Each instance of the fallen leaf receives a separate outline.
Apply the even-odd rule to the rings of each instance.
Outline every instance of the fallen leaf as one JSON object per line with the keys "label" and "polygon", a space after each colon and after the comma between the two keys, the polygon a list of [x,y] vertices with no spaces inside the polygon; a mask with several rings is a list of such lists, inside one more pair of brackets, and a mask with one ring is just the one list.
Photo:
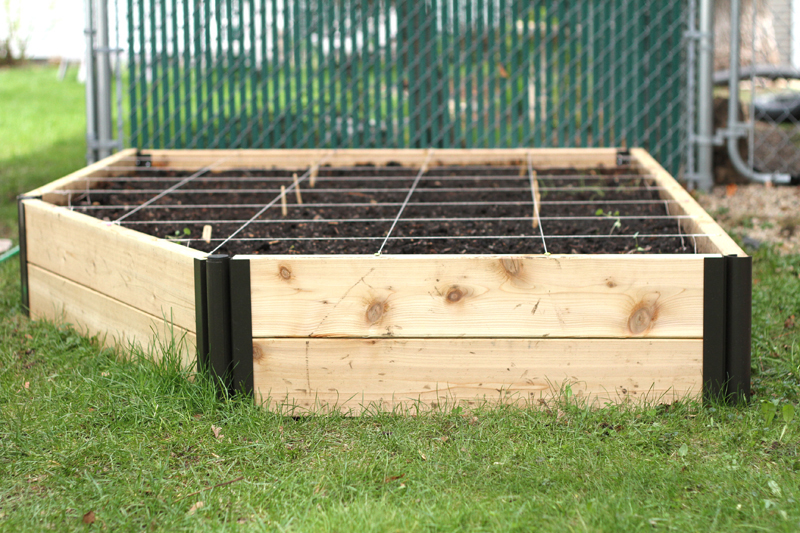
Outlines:
{"label": "fallen leaf", "polygon": [[202,416],[202,414],[198,413],[196,414],[195,414],[192,416],[196,419],[200,419]]}
{"label": "fallen leaf", "polygon": [[426,456],[423,452],[418,450],[419,455],[423,460],[427,461],[427,457]]}
{"label": "fallen leaf", "polygon": [[30,384],[31,383],[26,381],[23,386],[25,389],[29,389]]}
{"label": "fallen leaf", "polygon": [[402,478],[406,475],[405,474],[401,474],[396,476],[391,476],[387,477],[384,479],[384,483],[388,483]]}
{"label": "fallen leaf", "polygon": [[95,523],[96,519],[96,516],[94,511],[92,510],[83,515],[82,521],[86,524],[91,524]]}
{"label": "fallen leaf", "polygon": [[795,315],[792,315],[786,319],[784,323],[784,328],[786,329],[790,329],[795,327]]}
{"label": "fallen leaf", "polygon": [[680,447],[677,452],[680,457],[685,457],[688,453],[688,447],[686,443],[683,443]]}
{"label": "fallen leaf", "polygon": [[726,197],[731,197],[735,195],[737,191],[738,187],[736,184],[728,184],[726,187]]}
{"label": "fallen leaf", "polygon": [[220,439],[220,440],[225,436],[221,434],[221,428],[213,425],[212,424],[211,428],[215,438]]}
{"label": "fallen leaf", "polygon": [[191,506],[188,512],[189,516],[195,513],[196,511],[204,506],[204,502],[200,501],[198,501]]}
{"label": "fallen leaf", "polygon": [[25,337],[26,339],[31,340],[34,338],[29,334],[26,334]]}

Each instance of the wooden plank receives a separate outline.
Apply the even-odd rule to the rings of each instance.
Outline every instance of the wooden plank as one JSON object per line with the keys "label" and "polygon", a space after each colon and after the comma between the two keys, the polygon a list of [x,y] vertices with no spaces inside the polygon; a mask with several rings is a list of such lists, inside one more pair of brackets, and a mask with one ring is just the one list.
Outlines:
{"label": "wooden plank", "polygon": [[660,192],[661,198],[675,200],[670,205],[671,215],[691,215],[693,219],[685,219],[681,221],[681,227],[686,233],[703,234],[709,236],[695,238],[697,243],[697,251],[701,253],[746,256],[744,252],[673,177],[646,151],[640,148],[633,148],[631,152],[632,160],[642,171],[653,176],[655,184],[663,188]]}
{"label": "wooden plank", "polygon": [[215,171],[242,168],[251,168],[271,169],[275,168],[298,169],[305,169],[329,155],[333,151],[329,149],[249,149],[245,150],[147,150],[142,152],[151,156],[153,166],[181,170],[198,170],[212,164]]}
{"label": "wooden plank", "polygon": [[560,340],[553,339],[254,339],[254,383],[257,401],[290,402],[306,410],[321,406],[360,410],[371,402],[387,409],[420,401],[429,407],[487,400],[493,402],[535,401],[552,396],[568,383],[575,396],[600,405],[607,401],[669,401],[687,396],[697,397],[701,394],[702,374],[702,340],[638,339],[615,340],[601,339]]}
{"label": "wooden plank", "polygon": [[206,257],[205,253],[99,220],[36,200],[25,200],[25,207],[28,263],[56,272],[70,280],[104,294],[151,315],[172,317],[175,324],[189,331],[195,332],[194,257]]}
{"label": "wooden plank", "polygon": [[118,346],[122,348],[130,348],[132,342],[146,349],[153,347],[152,354],[157,357],[163,353],[163,346],[169,346],[173,339],[182,348],[181,355],[185,365],[190,366],[196,359],[196,339],[194,334],[182,328],[169,325],[164,319],[147,314],[127,305],[33,265],[29,265],[30,307],[32,318],[68,323],[84,334],[101,336],[107,346]]}
{"label": "wooden plank", "polygon": [[702,338],[703,308],[703,258],[699,256],[585,255],[563,256],[525,256],[388,255],[382,256],[250,256],[254,337],[568,337],[646,337]]}
{"label": "wooden plank", "polygon": [[95,181],[85,179],[97,175],[109,176],[109,169],[121,165],[126,166],[131,164],[124,161],[133,157],[137,154],[135,149],[125,149],[86,167],[36,189],[25,194],[25,196],[41,196],[45,201],[57,205],[67,205],[69,199],[67,195],[57,193],[56,191],[67,189],[89,189],[96,185]]}
{"label": "wooden plank", "polygon": [[[383,166],[393,162],[419,168],[428,157],[429,149],[381,149],[291,150],[267,149],[262,150],[150,150],[142,152],[151,155],[153,166],[184,170],[196,170],[212,164],[216,170],[239,168],[278,168],[299,169],[306,168],[323,159],[326,166],[348,166],[371,165]],[[617,150],[613,148],[567,149],[436,149],[431,152],[430,167],[448,165],[516,165],[526,160],[530,152],[534,167],[541,168],[568,167],[573,168],[593,168],[599,166],[613,167],[616,163]]]}

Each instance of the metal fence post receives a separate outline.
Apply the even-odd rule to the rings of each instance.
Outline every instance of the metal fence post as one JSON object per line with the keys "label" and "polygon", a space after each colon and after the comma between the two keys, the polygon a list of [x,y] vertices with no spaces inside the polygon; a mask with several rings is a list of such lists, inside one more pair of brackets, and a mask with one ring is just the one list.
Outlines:
{"label": "metal fence post", "polygon": [[85,89],[86,111],[86,124],[87,130],[86,134],[87,150],[86,157],[87,163],[94,163],[98,158],[95,148],[97,140],[96,123],[96,105],[95,98],[96,94],[95,81],[94,42],[94,11],[93,0],[85,0],[85,28],[84,32],[86,44],[85,57],[86,74]]}
{"label": "metal fence post", "polygon": [[700,0],[699,25],[699,47],[697,111],[697,137],[695,141],[697,145],[697,172],[696,176],[698,188],[708,191],[713,185],[713,147],[712,143],[713,131],[713,93],[714,47],[714,0]]}
{"label": "metal fence post", "polygon": [[113,145],[111,103],[111,75],[109,37],[108,0],[97,0],[97,33],[99,45],[95,50],[98,56],[95,61],[97,74],[96,85],[97,106],[96,111],[98,145],[97,152],[99,158],[103,158],[111,155]]}

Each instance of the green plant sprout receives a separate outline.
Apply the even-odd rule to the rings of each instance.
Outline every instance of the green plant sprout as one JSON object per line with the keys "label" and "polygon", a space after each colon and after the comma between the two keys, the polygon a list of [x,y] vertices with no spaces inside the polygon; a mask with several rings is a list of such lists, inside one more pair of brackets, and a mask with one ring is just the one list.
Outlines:
{"label": "green plant sprout", "polygon": [[639,245],[638,240],[639,232],[637,231],[633,236],[633,238],[635,242],[635,251],[638,252],[642,252],[646,251]]}
{"label": "green plant sprout", "polygon": [[620,214],[618,210],[613,212],[614,213],[608,212],[604,212],[602,208],[598,208],[595,213],[596,216],[604,216],[608,218],[614,218],[616,219],[610,230],[609,235],[613,234],[614,230],[621,228],[621,223]]}
{"label": "green plant sprout", "polygon": [[168,240],[179,240],[184,237],[189,237],[191,234],[191,228],[186,227],[181,230],[176,230],[173,234],[169,234],[164,237]]}

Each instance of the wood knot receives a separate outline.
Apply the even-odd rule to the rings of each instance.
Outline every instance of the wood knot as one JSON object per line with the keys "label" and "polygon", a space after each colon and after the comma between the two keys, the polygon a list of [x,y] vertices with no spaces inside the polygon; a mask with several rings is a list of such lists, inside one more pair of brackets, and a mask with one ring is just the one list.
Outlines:
{"label": "wood knot", "polygon": [[617,286],[617,284],[612,278],[608,278],[606,282],[606,286],[610,288],[613,288]]}
{"label": "wood knot", "polygon": [[384,313],[386,305],[385,302],[373,302],[367,309],[366,314],[366,318],[369,323],[373,324],[379,321]]}
{"label": "wood knot", "polygon": [[281,266],[279,270],[281,278],[286,279],[284,280],[289,280],[292,276],[291,270],[287,267],[285,266]]}
{"label": "wood knot", "polygon": [[253,358],[254,362],[260,361],[264,356],[263,350],[261,348],[258,343],[253,343],[252,348]]}
{"label": "wood knot", "polygon": [[449,289],[446,295],[446,301],[450,303],[455,303],[461,300],[465,295],[463,290],[459,286],[454,286]]}
{"label": "wood knot", "polygon": [[515,277],[519,276],[523,268],[522,260],[515,258],[501,258],[501,264],[503,268],[510,277]]}
{"label": "wood knot", "polygon": [[640,303],[633,311],[630,316],[628,322],[628,327],[631,333],[635,335],[640,335],[646,333],[651,328],[657,317],[657,308],[648,306]]}

